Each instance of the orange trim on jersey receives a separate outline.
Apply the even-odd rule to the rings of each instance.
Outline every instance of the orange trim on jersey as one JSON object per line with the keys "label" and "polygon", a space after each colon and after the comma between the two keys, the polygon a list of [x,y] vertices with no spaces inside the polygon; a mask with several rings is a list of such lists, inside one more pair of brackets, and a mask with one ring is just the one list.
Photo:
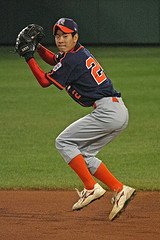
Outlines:
{"label": "orange trim on jersey", "polygon": [[60,60],[61,63],[62,61],[65,57],[66,57],[67,53],[68,52],[64,53],[64,55]]}
{"label": "orange trim on jersey", "polygon": [[[51,77],[50,76],[54,71],[53,69],[52,72],[48,74],[45,75],[50,79],[48,80],[50,80],[60,89],[62,90],[66,87],[64,87],[54,79]],[[61,63],[62,61],[66,56],[68,52],[64,53],[63,59],[62,57],[60,60]],[[72,51],[74,52],[78,52],[81,48],[83,48],[85,47],[81,45],[76,51]],[[85,106],[84,104],[79,101],[77,101],[80,105]]]}
{"label": "orange trim on jersey", "polygon": [[[66,87],[63,87],[61,84],[51,77],[49,76],[55,71],[53,70],[52,69],[51,73],[46,74],[46,75],[49,79],[50,80],[61,90],[62,90]],[[60,59],[60,62],[64,59],[67,53],[65,53],[63,57],[63,58]]]}
{"label": "orange trim on jersey", "polygon": [[84,48],[84,46],[80,46],[75,52],[77,52],[82,48]]}
{"label": "orange trim on jersey", "polygon": [[49,78],[49,80],[51,80],[59,89],[63,90],[65,88],[63,86],[54,79],[51,77],[50,78],[50,74],[52,74],[53,72],[53,71],[49,74],[46,74],[47,78]]}
{"label": "orange trim on jersey", "polygon": [[77,52],[82,48],[83,48],[85,47],[81,45],[77,50],[74,50],[75,47],[68,52],[72,52],[71,53]]}

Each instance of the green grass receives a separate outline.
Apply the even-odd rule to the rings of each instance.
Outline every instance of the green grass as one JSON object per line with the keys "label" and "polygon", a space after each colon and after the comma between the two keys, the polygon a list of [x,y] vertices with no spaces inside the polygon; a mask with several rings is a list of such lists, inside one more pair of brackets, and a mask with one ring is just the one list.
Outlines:
{"label": "green grass", "polygon": [[[55,139],[62,130],[75,120],[90,112],[92,108],[84,108],[77,104],[67,95],[65,91],[59,91],[56,87],[52,86],[47,89],[41,88],[23,60],[16,55],[9,52],[10,48],[0,48],[0,140],[0,188],[5,189],[16,188],[67,188],[82,187],[82,183],[76,175],[67,165],[63,160],[55,148],[54,143]],[[97,47],[90,49],[112,80],[116,89],[121,91],[125,102],[129,110],[130,116],[129,126],[120,136],[102,150],[98,155],[115,175],[119,179],[123,182],[143,190],[160,190],[160,149],[160,143],[159,139],[160,127],[159,121],[160,117],[160,96],[159,92],[160,86],[160,48],[114,48],[110,47],[102,48]],[[45,64],[36,56],[40,65],[45,71],[49,71],[50,67]]]}

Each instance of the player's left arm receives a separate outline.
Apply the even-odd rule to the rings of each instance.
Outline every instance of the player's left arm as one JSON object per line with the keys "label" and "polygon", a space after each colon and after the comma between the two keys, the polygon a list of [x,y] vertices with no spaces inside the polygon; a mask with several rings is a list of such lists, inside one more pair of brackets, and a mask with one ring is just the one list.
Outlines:
{"label": "player's left arm", "polygon": [[57,64],[56,55],[57,54],[55,54],[51,51],[45,47],[41,44],[39,43],[37,47],[37,51],[39,55],[44,61],[52,66],[53,66]]}

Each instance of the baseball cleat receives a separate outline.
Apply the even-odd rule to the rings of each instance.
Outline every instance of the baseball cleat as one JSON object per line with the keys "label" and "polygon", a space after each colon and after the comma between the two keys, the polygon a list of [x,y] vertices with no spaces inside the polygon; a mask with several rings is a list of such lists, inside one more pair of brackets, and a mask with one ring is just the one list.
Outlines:
{"label": "baseball cleat", "polygon": [[112,210],[109,216],[109,220],[113,220],[120,215],[120,214],[125,208],[128,204],[131,199],[132,199],[135,194],[135,189],[124,185],[122,190],[113,197],[111,201],[114,205]]}
{"label": "baseball cleat", "polygon": [[100,198],[105,194],[106,190],[105,190],[97,183],[93,186],[95,187],[91,190],[88,190],[84,188],[85,189],[81,192],[77,191],[79,190],[77,188],[76,190],[80,198],[77,202],[73,205],[72,210],[79,210],[83,208],[89,204],[93,201]]}

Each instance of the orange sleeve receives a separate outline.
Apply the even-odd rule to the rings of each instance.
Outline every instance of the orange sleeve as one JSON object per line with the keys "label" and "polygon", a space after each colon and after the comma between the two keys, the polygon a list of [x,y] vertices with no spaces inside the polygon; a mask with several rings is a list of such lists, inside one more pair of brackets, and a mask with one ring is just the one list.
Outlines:
{"label": "orange sleeve", "polygon": [[50,81],[46,78],[46,76],[45,72],[41,69],[37,63],[34,58],[31,58],[27,63],[29,66],[32,72],[41,86],[45,88],[46,87],[50,86],[51,85]]}
{"label": "orange sleeve", "polygon": [[43,46],[44,45],[39,44],[39,47],[38,45],[37,51],[40,56],[44,61],[52,66],[56,65],[57,63],[56,59],[56,55],[52,52]]}

